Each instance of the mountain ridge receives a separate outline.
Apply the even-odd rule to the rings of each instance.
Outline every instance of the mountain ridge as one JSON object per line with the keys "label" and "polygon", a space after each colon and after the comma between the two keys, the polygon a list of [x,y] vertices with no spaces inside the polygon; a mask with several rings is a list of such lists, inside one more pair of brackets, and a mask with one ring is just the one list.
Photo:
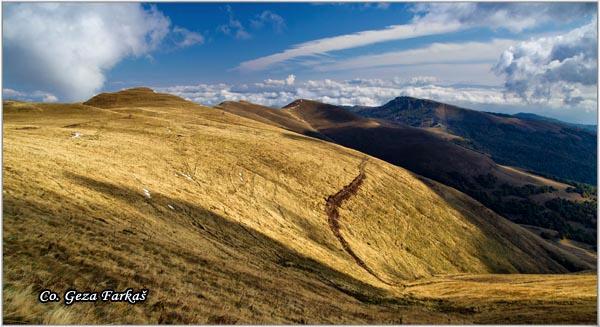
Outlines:
{"label": "mountain ridge", "polygon": [[497,114],[463,108],[434,101],[408,97],[398,97],[383,105],[378,107],[345,107],[349,110],[362,116],[401,123],[420,128],[437,128],[445,132],[463,138],[462,145],[490,154],[498,163],[517,167],[561,178],[596,185],[596,134],[564,122],[557,123],[551,119],[522,119],[513,115]]}

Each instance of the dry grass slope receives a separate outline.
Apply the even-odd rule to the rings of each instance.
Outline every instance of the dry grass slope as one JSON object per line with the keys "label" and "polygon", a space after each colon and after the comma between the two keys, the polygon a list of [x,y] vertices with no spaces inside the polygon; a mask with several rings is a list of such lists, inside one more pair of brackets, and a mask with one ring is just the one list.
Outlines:
{"label": "dry grass slope", "polygon": [[[595,315],[594,275],[517,275],[536,291],[487,300],[481,308],[473,311],[473,304],[411,284],[430,282],[452,288],[461,279],[434,277],[439,274],[520,272],[537,273],[561,273],[584,264],[523,229],[490,212],[457,191],[448,196],[444,187],[374,158],[368,159],[365,181],[357,193],[340,207],[341,232],[369,267],[407,287],[395,287],[383,283],[361,268],[343,249],[328,226],[324,200],[354,179],[364,154],[337,145],[146,89],[136,89],[112,94],[102,94],[83,104],[4,103],[3,228],[4,264],[4,322],[11,323],[409,323],[485,322],[504,321],[509,317],[493,310],[493,300],[522,315],[520,322],[540,321],[532,313],[550,313],[559,308],[569,308],[574,315],[552,316],[552,322],[593,322]],[[150,288],[150,298],[142,305],[111,304],[43,305],[36,301],[40,289],[66,290],[71,287],[90,290],[137,288]],[[494,283],[465,281],[464,297],[485,292]],[[558,285],[564,289],[549,298],[543,290]],[[533,301],[538,305],[534,311],[522,301]],[[491,280],[503,280],[504,276],[484,275]],[[507,291],[521,287],[505,282]]]}
{"label": "dry grass slope", "polygon": [[[231,102],[219,107],[229,112],[291,130],[295,130],[288,117],[293,117],[297,123],[302,123],[317,131],[319,137],[363,152],[458,189],[463,192],[472,196],[497,212],[514,221],[553,229],[555,234],[562,233],[581,241],[591,243],[595,238],[595,229],[591,220],[585,218],[585,225],[571,225],[574,229],[568,229],[566,219],[574,219],[557,210],[549,209],[545,204],[548,200],[565,199],[580,203],[591,200],[577,193],[568,191],[569,185],[557,182],[516,169],[499,165],[486,154],[466,148],[450,141],[448,135],[438,132],[358,116],[341,107],[309,100],[301,99],[291,103],[280,111],[245,102]],[[287,116],[286,120],[272,118],[276,111],[278,116]],[[596,262],[595,258],[587,256],[586,260]]]}

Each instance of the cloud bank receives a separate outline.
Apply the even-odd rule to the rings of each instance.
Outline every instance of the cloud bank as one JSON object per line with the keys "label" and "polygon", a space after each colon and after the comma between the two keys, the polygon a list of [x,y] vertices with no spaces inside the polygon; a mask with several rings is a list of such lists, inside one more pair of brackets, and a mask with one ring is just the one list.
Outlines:
{"label": "cloud bank", "polygon": [[433,99],[445,102],[468,104],[483,103],[503,104],[510,103],[517,104],[521,100],[516,97],[505,96],[499,88],[457,87],[449,85],[442,85],[435,77],[427,76],[418,76],[407,79],[395,78],[390,80],[374,79],[358,79],[339,81],[329,79],[319,80],[311,80],[299,83],[295,81],[295,76],[291,75],[284,79],[268,79],[262,82],[235,85],[229,84],[204,84],[158,88],[159,91],[173,94],[201,104],[214,105],[224,101],[231,101],[244,100],[268,106],[279,107],[299,98],[305,98],[340,105],[358,105],[375,106],[383,104],[395,97],[403,95]]}
{"label": "cloud bank", "polygon": [[[524,111],[531,112],[530,107],[525,106],[521,97],[515,94],[505,92],[504,87],[475,86],[445,83],[433,76],[416,76],[408,78],[376,79],[355,79],[339,81],[328,79],[299,82],[295,76],[291,75],[284,79],[269,79],[256,83],[234,84],[205,84],[159,87],[157,91],[173,94],[201,104],[212,106],[224,101],[236,101],[243,100],[271,107],[281,107],[299,98],[305,98],[338,105],[346,105],[379,106],[398,96],[409,96],[434,100],[473,109],[511,113]],[[535,113],[589,123],[595,119],[596,99],[596,88],[582,90],[581,95],[584,100],[569,107],[571,113],[566,117],[562,98],[539,99],[539,108]]]}

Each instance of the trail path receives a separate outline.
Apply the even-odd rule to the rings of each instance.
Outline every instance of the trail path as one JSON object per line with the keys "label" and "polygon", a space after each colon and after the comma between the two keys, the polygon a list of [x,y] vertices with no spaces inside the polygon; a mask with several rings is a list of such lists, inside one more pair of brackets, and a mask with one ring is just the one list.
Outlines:
{"label": "trail path", "polygon": [[328,217],[328,223],[333,233],[338,239],[344,249],[355,261],[358,265],[380,281],[391,286],[391,283],[387,282],[382,279],[361,259],[358,256],[352,249],[340,232],[339,212],[339,208],[343,202],[355,195],[366,177],[365,168],[368,159],[366,156],[359,165],[359,174],[348,185],[344,186],[341,190],[334,194],[329,196],[326,200],[326,213]]}

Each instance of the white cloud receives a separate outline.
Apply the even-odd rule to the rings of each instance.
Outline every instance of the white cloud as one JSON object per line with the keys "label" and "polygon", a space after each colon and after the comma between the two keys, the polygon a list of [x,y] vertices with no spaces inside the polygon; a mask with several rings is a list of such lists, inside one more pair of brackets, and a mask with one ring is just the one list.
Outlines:
{"label": "white cloud", "polygon": [[316,70],[323,71],[352,70],[376,67],[404,65],[418,65],[448,63],[476,63],[487,62],[492,63],[496,61],[498,57],[506,48],[515,43],[513,40],[498,39],[488,42],[441,43],[434,43],[422,48],[399,51],[388,52],[380,54],[359,56],[352,58],[322,65],[316,67]]}
{"label": "white cloud", "polygon": [[595,14],[595,8],[593,4],[578,3],[560,4],[484,3],[433,3],[429,4],[418,4],[414,6],[415,15],[410,23],[406,24],[389,26],[384,29],[363,31],[355,33],[319,39],[295,45],[281,52],[240,63],[236,69],[243,71],[258,71],[296,58],[316,56],[335,51],[354,48],[382,42],[407,39],[438,34],[443,34],[478,26],[483,26],[508,29],[512,31],[521,31],[549,21],[558,21],[562,23],[582,16]]}
{"label": "white cloud", "polygon": [[390,7],[390,3],[384,2],[380,2],[376,3],[374,2],[370,2],[368,3],[364,3],[362,7],[366,9],[370,9],[370,8],[386,10],[387,9]]}
{"label": "white cloud", "polygon": [[146,55],[157,47],[169,31],[170,20],[153,7],[145,8],[139,4],[130,3],[100,4],[34,3],[11,3],[4,5],[3,37],[5,53],[5,76],[9,76],[12,82],[26,85],[32,89],[40,89],[57,95],[46,99],[51,100],[57,97],[70,101],[85,99],[101,88],[105,80],[105,72],[125,57]]}
{"label": "white cloud", "polygon": [[251,24],[253,28],[259,29],[269,24],[276,33],[282,33],[286,26],[284,19],[279,15],[273,12],[267,10],[262,12],[261,14],[257,15],[255,19],[251,20]]}
{"label": "white cloud", "polygon": [[298,44],[287,50],[267,56],[248,61],[242,62],[237,68],[243,71],[252,71],[263,70],[273,65],[299,57],[314,56],[330,52],[369,45],[370,44],[387,41],[405,39],[434,34],[444,33],[457,30],[460,26],[457,24],[429,24],[417,23],[415,24],[390,26],[382,30],[372,30],[311,41],[304,43]]}
{"label": "white cloud", "polygon": [[5,83],[20,85],[31,90],[42,90],[51,95],[45,99],[49,101],[59,98],[66,101],[77,101],[86,99],[98,91],[104,85],[106,72],[126,57],[145,57],[152,60],[151,53],[161,47],[182,48],[204,43],[203,35],[178,26],[171,28],[171,21],[153,6],[147,6],[135,3],[9,3],[4,5],[3,37],[6,79]]}
{"label": "white cloud", "polygon": [[466,27],[481,26],[498,29],[506,29],[513,32],[519,32],[548,22],[563,23],[586,17],[595,15],[597,5],[589,3],[504,3],[465,2],[461,3],[426,3],[416,4],[412,10],[417,14],[416,21],[428,22],[453,21],[458,22]]}
{"label": "white cloud", "polygon": [[54,95],[50,93],[42,91],[35,91],[29,94],[27,93],[8,88],[4,88],[2,93],[4,99],[10,100],[14,100],[40,102],[57,102],[58,98]]}
{"label": "white cloud", "polygon": [[183,48],[191,46],[198,44],[204,44],[204,38],[200,33],[190,31],[184,28],[177,26],[175,26],[172,31],[173,36],[175,40],[174,41],[177,47]]}
{"label": "white cloud", "polygon": [[42,98],[42,102],[57,102],[58,100],[58,98],[52,94],[46,92],[42,92],[41,96]]}
{"label": "white cloud", "polygon": [[3,91],[3,96],[4,98],[13,99],[18,99],[24,96],[25,96],[25,94],[19,91],[17,91],[13,89],[8,88],[4,88]]}
{"label": "white cloud", "polygon": [[225,9],[228,15],[228,23],[220,26],[216,29],[224,34],[232,36],[238,39],[251,39],[251,34],[247,32],[243,24],[238,20],[234,16],[233,11],[230,5],[225,5]]}
{"label": "white cloud", "polygon": [[408,79],[397,78],[392,80],[370,79],[356,79],[344,81],[337,81],[328,79],[320,80],[311,80],[300,83],[289,83],[290,77],[286,80],[278,80],[268,79],[262,82],[236,85],[224,84],[205,84],[159,88],[160,91],[171,93],[201,104],[213,105],[228,100],[244,100],[268,106],[282,106],[299,98],[305,98],[340,105],[366,105],[373,106],[382,104],[397,96],[404,95],[433,99],[453,103],[492,103],[497,104],[518,103],[519,99],[515,97],[506,97],[502,92],[502,88],[486,88],[445,86],[438,84],[436,79],[429,76],[418,76]]}
{"label": "white cloud", "polygon": [[590,100],[584,93],[597,86],[597,49],[598,45],[596,20],[589,24],[571,31],[563,35],[533,39],[510,47],[502,53],[494,68],[497,73],[505,78],[505,85],[507,92],[514,94],[529,102],[552,101],[559,100],[566,104],[577,104],[581,102]]}
{"label": "white cloud", "polygon": [[[435,84],[439,82],[440,82],[439,78],[432,76],[416,76],[409,79],[408,78],[407,84],[414,85],[426,85]],[[396,79],[393,81],[397,84],[401,84],[401,80],[400,79]]]}
{"label": "white cloud", "polygon": [[289,74],[285,81],[287,85],[293,85],[295,81],[295,75],[291,74],[290,76]]}

